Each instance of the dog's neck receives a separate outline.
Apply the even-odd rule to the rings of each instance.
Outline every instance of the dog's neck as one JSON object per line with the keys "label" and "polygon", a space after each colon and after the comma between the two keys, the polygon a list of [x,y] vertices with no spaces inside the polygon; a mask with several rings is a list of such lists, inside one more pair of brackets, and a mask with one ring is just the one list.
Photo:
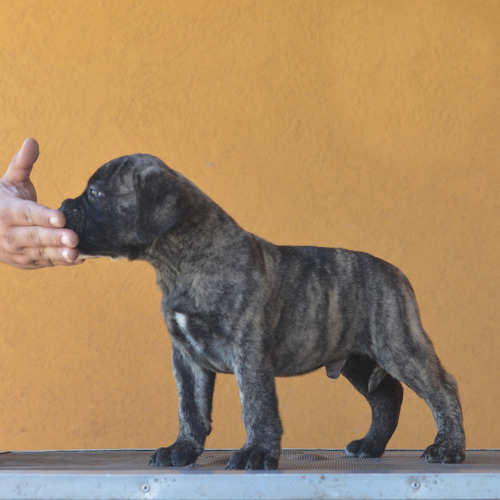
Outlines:
{"label": "dog's neck", "polygon": [[156,239],[138,258],[147,261],[154,266],[161,275],[163,280],[167,282],[180,279],[194,269],[217,271],[217,267],[224,264],[221,255],[230,255],[236,253],[246,253],[247,246],[246,233],[224,210],[217,206],[217,210],[208,210],[204,207],[191,207],[190,212],[185,221],[182,221],[169,231]]}

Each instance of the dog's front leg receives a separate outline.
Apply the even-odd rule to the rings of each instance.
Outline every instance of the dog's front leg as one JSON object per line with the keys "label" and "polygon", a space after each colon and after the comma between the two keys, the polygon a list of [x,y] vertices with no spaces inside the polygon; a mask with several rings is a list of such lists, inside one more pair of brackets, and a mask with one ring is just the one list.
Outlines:
{"label": "dog's front leg", "polygon": [[236,371],[237,380],[240,394],[243,420],[247,434],[246,444],[237,452],[233,454],[227,465],[227,469],[277,469],[281,448],[282,427],[278,411],[278,403],[272,366],[265,366],[255,363],[255,359],[245,358]]}
{"label": "dog's front leg", "polygon": [[155,466],[184,466],[195,462],[197,458],[203,451],[206,438],[211,430],[211,415],[215,378],[215,373],[201,367],[191,359],[187,353],[173,345],[173,368],[179,396],[179,433],[176,440],[171,446],[158,449],[151,458],[149,464]]}

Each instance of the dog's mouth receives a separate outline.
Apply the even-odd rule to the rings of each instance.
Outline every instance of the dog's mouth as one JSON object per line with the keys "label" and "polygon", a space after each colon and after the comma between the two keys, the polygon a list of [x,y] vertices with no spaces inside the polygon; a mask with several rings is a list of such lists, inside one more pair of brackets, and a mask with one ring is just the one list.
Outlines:
{"label": "dog's mouth", "polygon": [[[84,253],[79,251],[79,258],[87,260],[88,259],[94,259],[106,257],[102,255],[93,255]],[[78,251],[78,246],[77,249]]]}
{"label": "dog's mouth", "polygon": [[78,258],[87,260],[87,259],[108,258],[112,261],[125,260],[126,260],[126,258],[122,256],[116,256],[96,255],[92,255],[86,254],[82,252],[79,252]]}

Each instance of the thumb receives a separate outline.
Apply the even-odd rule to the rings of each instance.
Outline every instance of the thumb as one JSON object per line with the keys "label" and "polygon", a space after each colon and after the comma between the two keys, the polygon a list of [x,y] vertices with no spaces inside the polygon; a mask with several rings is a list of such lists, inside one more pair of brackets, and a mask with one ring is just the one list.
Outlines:
{"label": "thumb", "polygon": [[32,138],[27,138],[24,142],[20,150],[13,158],[4,176],[4,180],[14,184],[22,183],[28,181],[33,166],[39,155],[39,146],[37,141]]}

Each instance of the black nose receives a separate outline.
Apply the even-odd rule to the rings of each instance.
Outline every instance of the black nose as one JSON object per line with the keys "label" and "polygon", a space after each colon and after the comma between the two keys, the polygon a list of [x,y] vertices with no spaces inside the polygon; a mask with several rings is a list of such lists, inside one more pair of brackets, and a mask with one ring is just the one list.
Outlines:
{"label": "black nose", "polygon": [[58,210],[66,214],[70,211],[71,211],[71,205],[74,200],[70,199],[67,199],[63,201],[61,206]]}
{"label": "black nose", "polygon": [[78,204],[75,199],[67,199],[62,202],[62,206],[58,209],[66,216],[66,222],[65,227],[75,230],[79,216]]}

